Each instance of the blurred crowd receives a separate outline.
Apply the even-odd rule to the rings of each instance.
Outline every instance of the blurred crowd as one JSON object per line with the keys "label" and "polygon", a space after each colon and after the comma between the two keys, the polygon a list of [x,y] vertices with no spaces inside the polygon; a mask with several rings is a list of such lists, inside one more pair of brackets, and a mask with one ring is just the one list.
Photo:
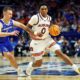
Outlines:
{"label": "blurred crowd", "polygon": [[[57,37],[52,36],[57,42],[61,47],[64,53],[70,56],[76,56],[74,55],[80,56],[80,1],[78,0],[1,0],[0,3],[0,17],[2,17],[2,10],[4,6],[10,6],[14,8],[14,10],[13,19],[17,20],[25,24],[27,24],[27,23],[31,17],[33,15],[37,13],[39,8],[39,4],[42,2],[48,3],[49,13],[50,16],[52,16],[52,19],[54,24],[58,24],[59,25],[61,30],[61,34]],[[26,51],[30,51],[29,50],[30,37],[29,36],[25,31],[21,30],[20,31],[22,35],[19,36],[19,38],[13,37],[15,38],[11,38],[11,40],[13,47],[14,48],[16,52],[15,56],[19,55],[17,53],[17,52],[20,53],[21,56],[25,55]]]}

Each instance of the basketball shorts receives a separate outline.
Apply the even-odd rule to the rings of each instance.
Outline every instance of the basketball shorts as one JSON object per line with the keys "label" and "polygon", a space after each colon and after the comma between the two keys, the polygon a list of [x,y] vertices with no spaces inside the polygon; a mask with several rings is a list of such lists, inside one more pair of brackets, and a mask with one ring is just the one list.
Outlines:
{"label": "basketball shorts", "polygon": [[[37,41],[38,40],[32,40],[30,44],[31,49],[30,53],[33,54],[37,54],[36,56],[32,56],[36,59],[34,60],[38,60],[42,59],[42,57],[45,53],[46,52],[45,49],[50,46],[53,42],[56,42],[51,38],[46,38],[45,40],[41,40]],[[50,51],[56,52],[55,51],[61,48],[60,47],[58,44],[54,44],[50,49]]]}
{"label": "basketball shorts", "polygon": [[10,42],[6,42],[4,43],[0,43],[0,51],[1,53],[12,52],[13,50],[13,48]]}
{"label": "basketball shorts", "polygon": [[44,40],[32,40],[30,44],[31,51],[29,52],[34,53],[39,53],[46,50],[44,49],[46,48],[52,44],[54,42],[56,42],[51,38],[47,38]]}

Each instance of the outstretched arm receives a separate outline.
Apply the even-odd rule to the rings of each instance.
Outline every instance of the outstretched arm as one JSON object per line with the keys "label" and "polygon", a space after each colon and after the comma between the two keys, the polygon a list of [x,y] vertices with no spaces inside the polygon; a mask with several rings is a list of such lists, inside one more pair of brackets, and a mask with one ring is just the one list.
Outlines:
{"label": "outstretched arm", "polygon": [[23,29],[24,30],[29,33],[30,37],[33,39],[38,40],[42,40],[42,38],[34,34],[34,32],[29,28],[30,26],[28,23],[26,27],[24,24],[23,24],[19,22],[15,21],[13,23],[15,24],[13,25]]}
{"label": "outstretched arm", "polygon": [[12,22],[15,24],[13,25],[18,27],[21,28],[26,31],[31,35],[33,34],[33,31],[28,27],[21,23],[17,21]]}

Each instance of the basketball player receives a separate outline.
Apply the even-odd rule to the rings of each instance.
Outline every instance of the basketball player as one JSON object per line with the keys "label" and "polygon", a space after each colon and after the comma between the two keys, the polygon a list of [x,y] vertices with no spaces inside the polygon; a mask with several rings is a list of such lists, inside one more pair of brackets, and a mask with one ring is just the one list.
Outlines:
{"label": "basketball player", "polygon": [[12,32],[9,30],[13,29],[13,26],[16,26],[21,28],[28,32],[33,39],[42,39],[36,36],[32,34],[34,33],[32,32],[23,24],[16,21],[12,19],[11,20],[13,13],[13,11],[11,7],[5,7],[3,10],[3,17],[4,18],[0,19],[0,48],[1,54],[2,52],[5,58],[6,56],[6,60],[7,58],[10,62],[11,66],[13,66],[18,72],[19,76],[23,74],[19,74],[22,72],[20,68],[18,66],[15,59],[13,53],[14,55],[14,52],[11,44],[9,40],[9,36],[18,36],[19,32],[17,31],[12,31]]}
{"label": "basketball player", "polygon": [[78,67],[74,64],[73,63],[70,59],[69,57],[62,53],[62,52],[59,45],[57,44],[56,43],[51,37],[50,38],[49,31],[48,30],[50,26],[51,18],[47,13],[48,13],[48,7],[44,4],[40,6],[39,13],[37,14],[32,16],[27,25],[27,27],[33,26],[32,27],[33,32],[34,30],[34,34],[41,36],[41,37],[45,39],[43,40],[33,40],[33,38],[30,44],[31,50],[31,54],[33,59],[32,63],[31,61],[27,67],[26,72],[27,75],[31,75],[31,72],[38,67],[40,67],[42,63],[42,56],[44,55],[45,51],[45,49],[49,48],[49,50],[51,50],[57,55],[63,59],[67,64],[71,65],[74,70],[78,73],[80,73]]}

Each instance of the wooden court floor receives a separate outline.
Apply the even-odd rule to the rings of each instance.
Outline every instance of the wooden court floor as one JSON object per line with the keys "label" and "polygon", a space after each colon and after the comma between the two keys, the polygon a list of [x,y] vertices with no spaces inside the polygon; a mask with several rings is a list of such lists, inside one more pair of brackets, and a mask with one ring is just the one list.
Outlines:
{"label": "wooden court floor", "polygon": [[46,75],[40,75],[36,76],[38,75],[24,77],[19,77],[12,75],[13,76],[9,75],[0,75],[0,80],[80,80],[80,76],[54,76],[50,75],[52,76]]}
{"label": "wooden court floor", "polygon": [[[3,74],[5,75],[1,74],[0,76],[0,80],[80,80],[80,75],[71,76],[57,75],[35,75],[23,77],[18,77],[17,75]],[[24,57],[20,58],[22,57],[17,57],[16,60],[18,64],[20,64],[26,62],[30,62],[31,60],[31,58],[29,57]],[[5,62],[7,63],[3,64],[1,55],[0,58],[0,66],[7,65],[9,65],[9,62],[7,61]],[[72,62],[80,63],[80,58],[77,58],[75,62],[75,58],[70,58],[74,61]],[[48,57],[44,57],[43,60],[43,62],[46,62],[50,61],[50,58]],[[60,61],[62,61],[61,58]]]}

